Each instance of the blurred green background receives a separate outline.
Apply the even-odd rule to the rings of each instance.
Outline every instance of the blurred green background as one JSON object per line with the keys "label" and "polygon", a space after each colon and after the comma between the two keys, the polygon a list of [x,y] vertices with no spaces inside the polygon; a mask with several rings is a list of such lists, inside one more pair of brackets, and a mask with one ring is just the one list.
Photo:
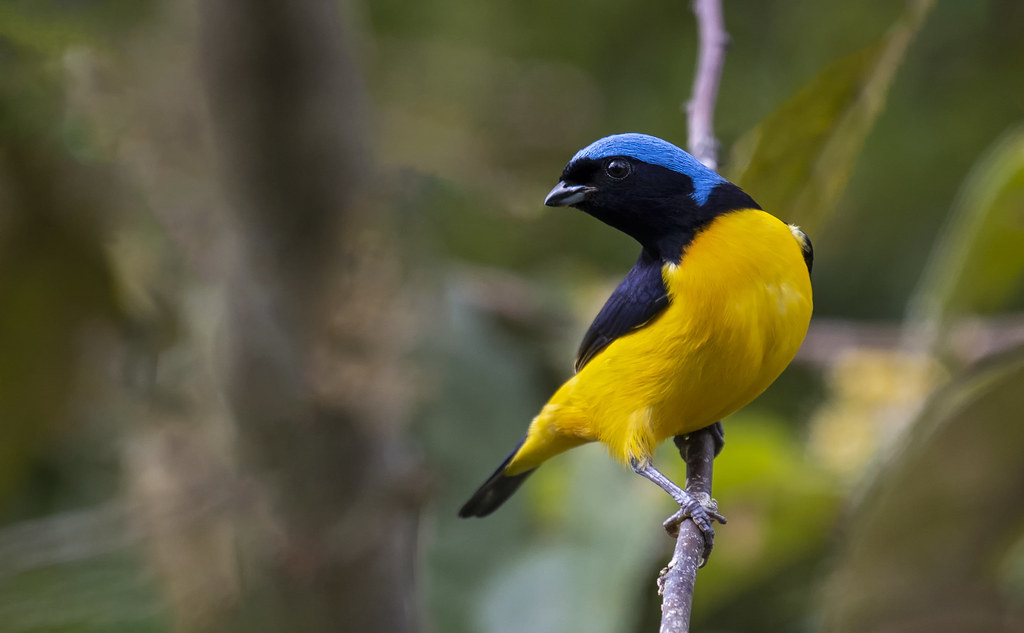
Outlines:
{"label": "blurred green background", "polygon": [[[0,2],[0,632],[227,631],[639,632],[655,630],[660,616],[654,581],[674,546],[659,526],[673,502],[589,445],[545,465],[501,512],[480,522],[455,519],[457,508],[512,447],[547,396],[570,374],[576,346],[590,319],[637,255],[634,242],[577,211],[542,207],[543,198],[575,150],[606,134],[639,130],[685,145],[685,109],[695,64],[696,27],[686,2],[468,2],[464,0],[243,3],[100,0]],[[815,320],[798,360],[762,398],[726,421],[726,448],[716,462],[714,494],[730,523],[718,529],[714,556],[697,578],[694,631],[1024,631],[1024,38],[1024,3],[1014,0],[811,2],[724,0],[730,43],[716,113],[723,172],[779,217],[801,225],[815,242]],[[656,462],[680,482],[684,469],[672,447],[662,447]]]}

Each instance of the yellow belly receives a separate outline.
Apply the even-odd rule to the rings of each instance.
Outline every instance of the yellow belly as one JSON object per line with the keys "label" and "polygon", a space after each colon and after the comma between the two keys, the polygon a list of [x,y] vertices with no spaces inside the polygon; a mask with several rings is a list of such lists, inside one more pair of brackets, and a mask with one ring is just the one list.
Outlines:
{"label": "yellow belly", "polygon": [[667,308],[647,325],[615,340],[558,390],[531,425],[526,441],[506,471],[511,475],[534,467],[554,455],[588,440],[606,443],[612,456],[621,461],[646,460],[664,439],[708,426],[743,407],[765,390],[789,364],[805,337],[812,310],[811,284],[799,243],[785,223],[759,210],[742,210],[722,215],[693,239],[679,265],[665,265],[662,274],[671,299]]}

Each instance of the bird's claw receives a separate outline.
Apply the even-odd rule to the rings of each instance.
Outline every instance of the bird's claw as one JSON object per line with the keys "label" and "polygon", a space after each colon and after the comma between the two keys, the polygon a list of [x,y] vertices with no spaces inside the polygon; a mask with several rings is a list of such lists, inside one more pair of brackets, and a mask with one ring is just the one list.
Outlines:
{"label": "bird's claw", "polygon": [[692,520],[703,536],[704,544],[702,555],[701,566],[705,565],[713,548],[715,533],[713,527],[713,520],[723,524],[727,523],[726,518],[717,511],[717,503],[707,495],[701,495],[707,498],[699,500],[689,494],[686,499],[679,500],[680,506],[679,510],[663,522],[663,526],[671,537],[678,538],[680,525],[688,518]]}

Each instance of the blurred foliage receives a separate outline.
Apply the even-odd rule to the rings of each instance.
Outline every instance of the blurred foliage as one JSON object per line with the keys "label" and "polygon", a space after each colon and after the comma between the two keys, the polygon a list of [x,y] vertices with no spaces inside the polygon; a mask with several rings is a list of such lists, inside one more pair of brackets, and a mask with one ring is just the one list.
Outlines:
{"label": "blurred foliage", "polygon": [[898,443],[862,494],[862,500],[848,524],[823,609],[828,630],[840,632],[887,630],[910,631],[1018,631],[1024,622],[1024,591],[1020,553],[1024,512],[1018,501],[1024,493],[1024,463],[1020,459],[1020,448],[1024,443],[1024,427],[1013,413],[1024,410],[1024,348],[1016,348],[956,378],[935,395],[902,442]]}
{"label": "blurred foliage", "polygon": [[[896,334],[885,341],[826,349],[827,366],[796,365],[759,401],[726,423],[727,447],[716,463],[715,493],[730,524],[719,528],[715,554],[697,581],[695,631],[939,630],[936,612],[962,630],[1022,630],[1024,531],[1015,507],[1020,492],[1020,350],[972,366],[968,362],[1019,339],[1024,271],[1024,72],[1024,4],[1014,0],[796,3],[724,0],[731,40],[717,114],[725,167],[768,210],[808,228],[815,245],[816,313],[851,330],[886,319]],[[202,15],[192,3],[5,1],[0,11],[0,631],[188,631],[209,629],[208,612],[233,604],[252,570],[237,568],[238,519],[275,537],[264,518],[235,477],[236,432],[223,403],[224,299],[236,220],[228,219],[216,138],[200,85]],[[543,467],[501,512],[483,521],[458,521],[454,510],[517,441],[539,405],[570,371],[575,343],[636,252],[635,243],[577,212],[544,209],[540,202],[573,151],[602,135],[629,130],[650,132],[682,144],[683,114],[694,63],[694,29],[686,3],[400,1],[344,5],[366,84],[374,182],[402,207],[394,229],[406,252],[394,275],[414,275],[418,295],[396,303],[422,310],[417,353],[407,361],[420,402],[412,432],[432,474],[417,556],[423,629],[446,633],[524,631],[651,631],[658,618],[654,579],[673,546],[659,526],[672,501],[607,459],[598,445],[580,448]],[[684,474],[671,446],[657,459],[678,481]],[[309,488],[310,499],[328,499],[325,489],[357,483],[325,481]],[[342,378],[363,385],[374,368],[349,368]],[[975,334],[957,338],[966,318]]]}
{"label": "blurred foliage", "polygon": [[949,217],[935,244],[926,273],[908,304],[908,322],[928,336],[919,344],[933,346],[940,341],[954,318],[974,314],[992,314],[1020,300],[1024,290],[1024,251],[1020,248],[1024,240],[1024,128],[1018,126],[1002,135],[971,170],[955,201]]}

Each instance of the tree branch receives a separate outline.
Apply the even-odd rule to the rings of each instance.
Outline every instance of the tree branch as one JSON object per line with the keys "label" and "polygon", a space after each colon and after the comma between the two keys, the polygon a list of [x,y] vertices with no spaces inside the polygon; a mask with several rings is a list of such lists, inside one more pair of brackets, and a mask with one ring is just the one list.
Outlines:
{"label": "tree branch", "polygon": [[[679,532],[673,557],[658,579],[659,592],[663,597],[660,633],[688,633],[696,573],[703,562],[700,557],[704,547],[704,538],[700,530],[692,520],[687,519],[679,527]],[[686,491],[701,501],[710,500],[715,442],[709,427],[685,436],[676,436],[675,442],[687,467]]]}
{"label": "tree branch", "polygon": [[725,30],[721,0],[693,0],[693,9],[697,20],[699,40],[698,62],[693,87],[693,95],[686,109],[688,117],[688,141],[690,153],[711,169],[718,169],[718,140],[714,137],[713,126],[714,109],[729,36]]}
{"label": "tree branch", "polygon": [[272,526],[262,532],[256,521],[240,526],[238,556],[246,577],[246,592],[211,631],[298,630],[312,633],[342,630],[401,633],[418,629],[414,594],[419,478],[414,461],[401,443],[405,395],[399,391],[396,321],[403,317],[400,256],[388,257],[391,233],[378,228],[390,211],[371,191],[372,166],[366,149],[363,82],[352,56],[343,3],[330,0],[204,0],[200,5],[205,84],[238,232],[238,262],[228,287],[226,380],[242,469]]}
{"label": "tree branch", "polygon": [[[698,24],[699,44],[698,61],[693,87],[693,96],[687,107],[689,151],[699,160],[712,169],[717,169],[718,142],[713,133],[713,113],[729,37],[724,28],[721,0],[694,0],[693,8]],[[704,536],[694,522],[688,519],[680,525],[673,557],[659,578],[659,593],[663,596],[661,633],[688,633],[697,570],[703,564]],[[715,444],[711,429],[705,428],[689,435],[676,437],[675,442],[687,467],[686,491],[703,503],[710,502]]]}

